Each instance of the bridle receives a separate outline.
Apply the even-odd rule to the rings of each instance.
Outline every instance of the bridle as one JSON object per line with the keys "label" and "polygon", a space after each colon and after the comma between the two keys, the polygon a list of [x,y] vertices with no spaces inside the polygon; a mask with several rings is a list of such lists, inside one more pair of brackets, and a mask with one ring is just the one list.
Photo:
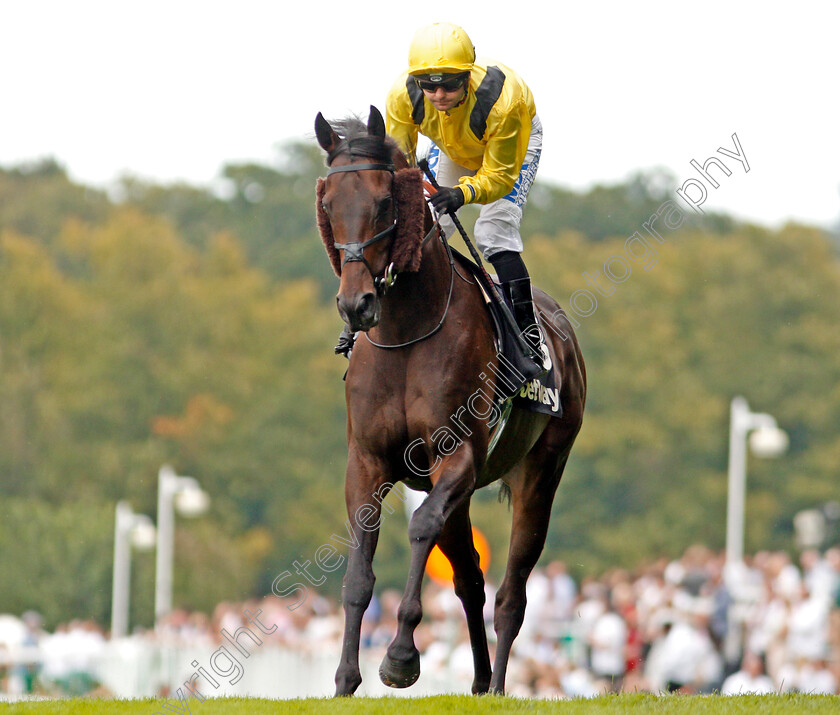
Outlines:
{"label": "bridle", "polygon": [[[383,297],[396,280],[397,274],[392,261],[385,269],[382,276],[375,276],[372,268],[364,256],[364,249],[388,236],[396,230],[398,219],[398,207],[392,191],[391,196],[394,218],[392,224],[366,241],[357,241],[345,243],[333,242],[334,247],[344,251],[344,256],[341,263],[341,269],[349,262],[362,262],[366,266],[372,277],[378,295]],[[393,177],[396,167],[391,163],[367,163],[363,164],[353,164],[329,168],[326,177],[338,173],[372,170],[389,171]]]}
{"label": "bridle", "polygon": [[[341,244],[333,240],[333,244],[336,249],[344,250],[344,257],[341,263],[341,267],[350,262],[362,262],[371,274],[378,295],[382,297],[395,282],[397,275],[393,261],[386,267],[382,276],[374,276],[372,268],[364,256],[364,249],[389,235],[396,230],[398,219],[398,205],[392,191],[391,198],[393,206],[394,220],[392,224],[366,241],[356,241]],[[444,324],[451,302],[454,284],[455,267],[451,249],[440,227],[440,217],[438,217],[430,230],[422,240],[423,245],[435,234],[439,235],[447,253],[450,265],[450,282],[447,298],[442,315],[435,327],[421,337],[397,344],[382,344],[375,341],[365,332],[365,336],[371,344],[378,348],[389,349],[403,348],[425,340],[438,332]],[[326,177],[338,173],[374,170],[390,171],[393,179],[395,168],[392,163],[367,163],[363,164],[352,164],[329,168]]]}

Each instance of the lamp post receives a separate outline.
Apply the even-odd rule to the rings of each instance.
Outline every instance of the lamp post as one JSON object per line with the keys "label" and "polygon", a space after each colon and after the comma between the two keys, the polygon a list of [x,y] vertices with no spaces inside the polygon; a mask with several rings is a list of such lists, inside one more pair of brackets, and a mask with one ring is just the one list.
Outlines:
{"label": "lamp post", "polygon": [[172,610],[173,559],[174,541],[174,523],[175,509],[184,516],[190,517],[199,515],[205,512],[209,505],[209,496],[200,487],[195,478],[177,475],[170,465],[163,465],[159,471],[157,514],[157,539],[155,605],[155,624]]}
{"label": "lamp post", "polygon": [[747,438],[749,434],[749,446],[758,457],[773,457],[781,455],[788,447],[788,435],[777,426],[776,420],[769,414],[751,412],[745,398],[738,396],[731,401],[729,449],[727,522],[726,543],[726,562],[729,567],[740,564],[743,560],[747,443]]}
{"label": "lamp post", "polygon": [[743,602],[749,601],[749,595],[744,593],[743,568],[747,443],[756,456],[765,457],[779,456],[788,448],[788,435],[777,426],[776,420],[769,414],[751,412],[745,398],[737,396],[731,401],[729,447],[726,552],[726,583],[734,602],[729,609],[727,634],[724,647],[724,654],[729,662],[735,662],[740,652],[742,609]]}
{"label": "lamp post", "polygon": [[155,546],[155,528],[148,516],[134,513],[127,501],[121,501],[116,504],[115,515],[114,561],[113,565],[111,640],[127,635],[130,593],[130,574],[131,546],[143,550],[149,550]]}

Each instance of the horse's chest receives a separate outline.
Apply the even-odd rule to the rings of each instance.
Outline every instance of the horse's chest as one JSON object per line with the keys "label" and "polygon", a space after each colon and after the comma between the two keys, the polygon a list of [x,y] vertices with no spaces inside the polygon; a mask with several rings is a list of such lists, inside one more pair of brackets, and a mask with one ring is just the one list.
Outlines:
{"label": "horse's chest", "polygon": [[[367,451],[378,453],[389,453],[419,438],[425,440],[443,426],[451,426],[452,417],[459,418],[458,406],[469,402],[470,395],[462,383],[449,376],[423,374],[418,377],[410,373],[399,379],[388,380],[384,370],[379,379],[370,379],[363,385],[355,385],[348,397],[348,413],[350,429],[356,443]],[[371,375],[376,376],[376,371],[371,371]],[[468,414],[464,419],[471,419]]]}
{"label": "horse's chest", "polygon": [[379,452],[386,451],[391,444],[404,438],[406,431],[406,414],[405,403],[400,393],[393,390],[379,390],[371,389],[366,394],[365,399],[348,399],[348,417],[350,429],[357,443],[369,450]]}

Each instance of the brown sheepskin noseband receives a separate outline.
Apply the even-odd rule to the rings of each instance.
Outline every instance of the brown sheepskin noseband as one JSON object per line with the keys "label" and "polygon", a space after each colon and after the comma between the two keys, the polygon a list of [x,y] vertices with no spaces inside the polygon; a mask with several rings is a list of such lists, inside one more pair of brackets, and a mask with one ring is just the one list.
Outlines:
{"label": "brown sheepskin noseband", "polygon": [[[395,272],[417,271],[420,266],[423,235],[425,202],[422,184],[423,175],[420,169],[406,168],[395,172],[393,179],[393,194],[397,207],[397,225],[391,248],[390,261],[394,263]],[[335,247],[331,225],[322,205],[325,189],[325,179],[319,178],[316,185],[316,214],[317,224],[325,249],[336,275],[341,276],[341,264],[339,251]]]}

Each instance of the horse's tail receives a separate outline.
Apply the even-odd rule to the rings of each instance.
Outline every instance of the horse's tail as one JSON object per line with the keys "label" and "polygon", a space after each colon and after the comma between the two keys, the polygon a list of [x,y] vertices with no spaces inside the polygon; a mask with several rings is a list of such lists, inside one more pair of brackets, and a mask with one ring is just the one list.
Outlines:
{"label": "horse's tail", "polygon": [[504,481],[500,481],[500,486],[498,494],[498,502],[502,503],[506,502],[509,510],[511,506],[511,501],[512,495],[510,486]]}

